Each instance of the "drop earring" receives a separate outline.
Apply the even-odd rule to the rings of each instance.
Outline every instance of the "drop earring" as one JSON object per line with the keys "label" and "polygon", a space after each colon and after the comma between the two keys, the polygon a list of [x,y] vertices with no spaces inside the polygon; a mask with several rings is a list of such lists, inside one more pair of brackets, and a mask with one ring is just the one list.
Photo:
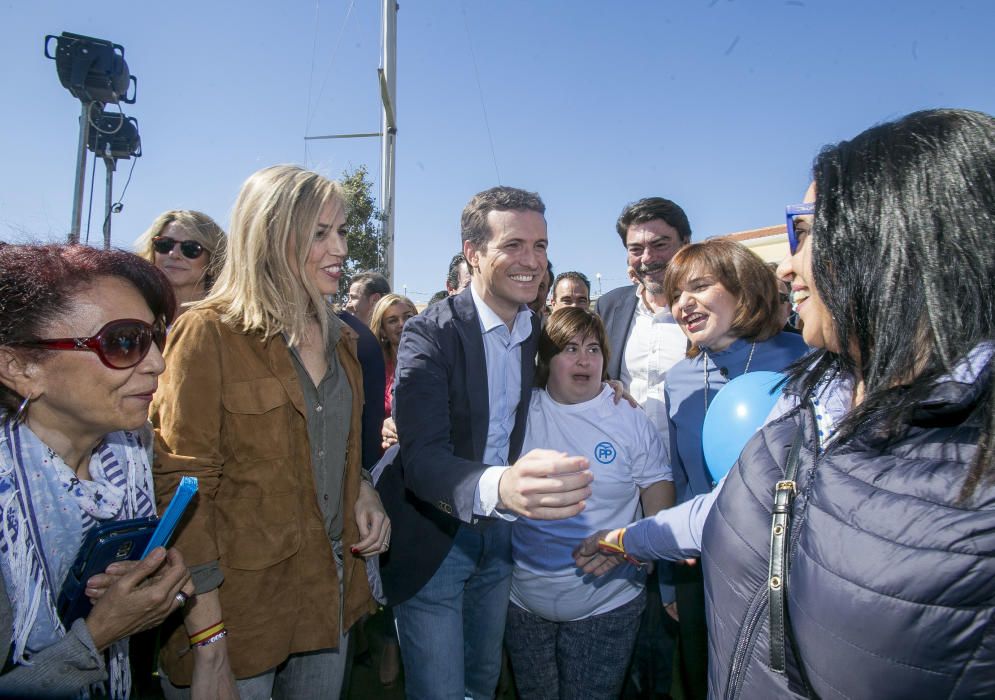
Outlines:
{"label": "drop earring", "polygon": [[21,423],[26,416],[28,405],[31,399],[30,395],[25,397],[14,414],[11,419],[16,424]]}

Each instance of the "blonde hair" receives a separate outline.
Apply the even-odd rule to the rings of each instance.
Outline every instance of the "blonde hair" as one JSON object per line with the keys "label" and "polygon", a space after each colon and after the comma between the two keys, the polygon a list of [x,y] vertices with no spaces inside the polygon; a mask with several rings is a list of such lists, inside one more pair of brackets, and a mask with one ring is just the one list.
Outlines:
{"label": "blonde hair", "polygon": [[209,215],[193,210],[168,210],[157,217],[150,226],[133,244],[138,255],[152,263],[156,263],[153,239],[161,235],[169,224],[176,223],[185,230],[190,240],[194,240],[201,244],[208,256],[208,260],[204,274],[204,283],[205,291],[209,291],[223,264],[226,247],[226,236],[224,231]]}
{"label": "blonde hair", "polygon": [[375,305],[371,315],[370,329],[380,344],[386,361],[393,362],[396,358],[397,348],[389,346],[386,338],[382,337],[383,323],[383,318],[389,309],[393,306],[400,303],[409,306],[412,312],[417,315],[418,311],[414,303],[405,296],[392,293],[380,298]]}
{"label": "blonde hair", "polygon": [[328,331],[328,304],[314,284],[301,273],[313,244],[321,210],[328,203],[332,203],[334,219],[345,208],[345,199],[340,185],[314,172],[292,165],[277,165],[260,170],[249,177],[242,186],[233,210],[225,263],[210,294],[194,307],[208,307],[217,310],[223,322],[244,333],[259,333],[266,337],[285,332],[291,345],[299,344],[304,338],[308,322],[317,319],[324,338]]}

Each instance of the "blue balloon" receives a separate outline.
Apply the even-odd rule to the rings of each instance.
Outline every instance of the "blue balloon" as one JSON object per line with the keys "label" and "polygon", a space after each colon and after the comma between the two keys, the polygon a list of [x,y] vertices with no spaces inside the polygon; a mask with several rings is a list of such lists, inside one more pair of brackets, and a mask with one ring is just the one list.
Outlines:
{"label": "blue balloon", "polygon": [[785,377],[782,373],[767,371],[757,371],[744,374],[731,380],[719,391],[711,402],[704,418],[702,432],[702,445],[706,465],[715,482],[721,480],[737,461],[744,446],[763,424],[780,395],[782,388],[777,386]]}

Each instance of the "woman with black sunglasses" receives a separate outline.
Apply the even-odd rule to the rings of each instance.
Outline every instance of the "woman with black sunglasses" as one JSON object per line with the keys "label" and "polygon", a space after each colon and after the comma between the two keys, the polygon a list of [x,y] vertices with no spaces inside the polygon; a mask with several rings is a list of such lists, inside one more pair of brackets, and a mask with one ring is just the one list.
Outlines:
{"label": "woman with black sunglasses", "polygon": [[225,233],[212,218],[200,212],[191,210],[170,210],[158,216],[147,231],[136,241],[135,246],[140,255],[160,268],[171,282],[177,301],[178,313],[182,313],[188,305],[204,298],[209,291],[223,263],[226,239]]}
{"label": "woman with black sunglasses", "polygon": [[176,306],[167,279],[153,266],[134,255],[79,246],[0,246],[0,570],[0,629],[10,634],[2,653],[8,660],[0,676],[0,697],[85,696],[90,685],[110,678],[110,697],[127,697],[129,690],[127,636],[156,625],[185,602],[193,587],[179,551],[157,549],[142,561],[116,564],[87,582],[86,594],[97,601],[86,618],[62,621],[55,606],[61,587],[88,531],[103,523],[155,515],[150,459],[152,435],[147,422],[148,409],[164,366],[161,349]]}
{"label": "woman with black sunglasses", "polygon": [[806,206],[788,208],[790,253],[778,270],[790,283],[805,342],[821,350],[794,365],[782,414],[758,432],[717,490],[627,528],[599,533],[582,544],[580,565],[602,572],[615,563],[591,557],[602,537],[638,559],[702,556],[709,630],[709,691],[711,697],[995,698],[995,338],[995,245],[995,117],[965,110],[930,110],[874,127],[849,140],[825,148],[816,158]]}

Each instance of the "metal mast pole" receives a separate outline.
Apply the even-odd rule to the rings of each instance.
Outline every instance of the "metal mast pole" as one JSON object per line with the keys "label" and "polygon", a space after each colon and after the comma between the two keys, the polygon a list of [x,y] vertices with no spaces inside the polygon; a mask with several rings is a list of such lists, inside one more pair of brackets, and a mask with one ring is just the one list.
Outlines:
{"label": "metal mast pole", "polygon": [[398,6],[396,0],[383,0],[382,17],[382,65],[378,70],[382,100],[381,139],[381,175],[380,202],[383,214],[383,234],[386,244],[386,256],[385,263],[386,275],[393,288],[394,284],[395,161],[396,123],[396,17]]}
{"label": "metal mast pole", "polygon": [[68,243],[73,244],[79,243],[80,238],[82,206],[87,158],[86,138],[89,126],[89,113],[93,102],[83,100],[79,123],[80,129],[77,153],[77,163],[74,187],[74,194],[70,232],[68,236]]}
{"label": "metal mast pole", "polygon": [[[112,196],[113,188],[113,174],[116,168],[116,163],[114,158],[106,154],[103,158],[106,168],[105,193],[105,217],[103,227],[103,246],[105,250],[109,250],[111,246],[111,222],[113,210]],[[109,146],[106,151],[110,152]]]}

